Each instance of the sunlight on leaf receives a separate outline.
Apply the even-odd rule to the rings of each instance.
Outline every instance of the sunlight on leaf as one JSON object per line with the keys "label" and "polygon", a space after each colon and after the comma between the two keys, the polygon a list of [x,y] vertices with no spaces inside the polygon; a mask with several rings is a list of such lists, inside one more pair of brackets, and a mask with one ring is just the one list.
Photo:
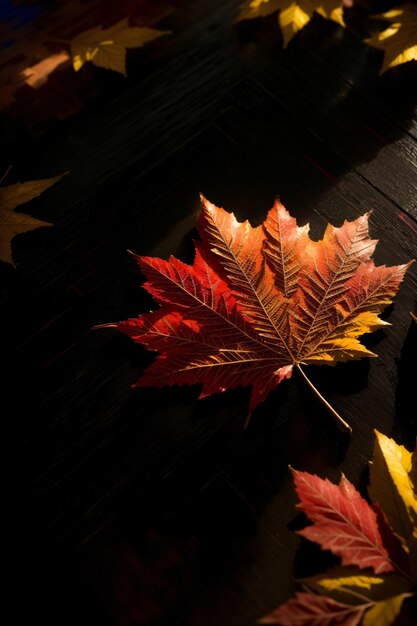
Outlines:
{"label": "sunlight on leaf", "polygon": [[315,12],[326,18],[336,22],[344,27],[342,0],[249,0],[242,7],[238,20],[252,19],[258,17],[266,16],[279,10],[279,23],[283,34],[284,46],[285,48],[291,40],[312,18]]}
{"label": "sunlight on leaf", "polygon": [[371,589],[373,585],[379,585],[384,582],[383,578],[373,576],[344,576],[346,577],[332,578],[323,578],[317,583],[322,587],[327,590],[332,590],[337,589],[341,587],[357,587],[367,589]]}
{"label": "sunlight on leaf", "polygon": [[70,59],[69,54],[64,51],[57,54],[52,55],[32,66],[22,71],[21,75],[29,86],[36,89],[45,84],[48,79],[50,74],[55,71],[56,68]]}
{"label": "sunlight on leaf", "polygon": [[367,40],[367,43],[384,51],[384,59],[381,73],[395,66],[412,61],[417,61],[417,5],[409,3],[375,17],[389,21],[389,25],[386,29]]}
{"label": "sunlight on leaf", "polygon": [[409,587],[409,581],[402,576],[392,571],[376,576],[371,568],[363,569],[352,566],[338,566],[329,570],[325,573],[300,580],[299,582],[318,593],[325,593],[336,600],[349,602],[352,598],[352,592],[365,590],[366,597],[373,601],[378,601],[408,591]]}
{"label": "sunlight on leaf", "polygon": [[238,17],[238,20],[242,20],[251,19],[259,17],[263,17],[274,13],[282,8],[285,3],[285,0],[247,0],[244,4]]}

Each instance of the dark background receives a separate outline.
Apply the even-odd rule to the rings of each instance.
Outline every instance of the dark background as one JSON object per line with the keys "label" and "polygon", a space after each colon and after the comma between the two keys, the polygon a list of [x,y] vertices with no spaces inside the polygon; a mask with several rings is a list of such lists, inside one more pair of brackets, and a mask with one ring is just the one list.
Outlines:
{"label": "dark background", "polygon": [[92,326],[133,316],[150,309],[153,303],[140,287],[142,278],[126,250],[166,258],[171,254],[190,262],[200,191],[215,203],[260,224],[277,194],[300,224],[310,221],[313,237],[321,237],[327,220],[336,225],[372,209],[371,236],[381,239],[374,257],[378,264],[404,263],[417,255],[416,155],[417,119],[415,107],[416,63],[377,76],[383,54],[368,47],[354,34],[316,16],[284,52],[276,16],[235,25],[240,0],[184,0],[157,26],[173,34],[128,54],[128,79],[91,66],[84,68],[75,84],[84,107],[68,119],[28,120],[27,112],[5,111],[1,117],[1,173],[14,164],[5,184],[71,172],[62,181],[21,210],[55,225],[17,237],[12,246],[17,269],[0,262],[3,369],[2,439],[5,459],[3,502],[6,593],[12,624],[115,625],[248,626],[288,597],[293,589],[293,575],[311,573],[320,563],[312,546],[297,551],[295,498],[287,464],[336,479],[342,470],[353,483],[366,483],[366,462],[372,457],[373,427],[411,447],[416,430],[415,365],[417,329],[408,312],[416,308],[416,268],[412,265],[394,303],[383,316],[393,325],[364,340],[380,358],[328,367],[308,367],[309,376],[354,429],[350,439],[340,430],[297,375],[284,383],[257,409],[247,430],[242,429],[249,390],[239,390],[197,402],[197,388],[130,389],[153,356],[114,331],[91,331]]}

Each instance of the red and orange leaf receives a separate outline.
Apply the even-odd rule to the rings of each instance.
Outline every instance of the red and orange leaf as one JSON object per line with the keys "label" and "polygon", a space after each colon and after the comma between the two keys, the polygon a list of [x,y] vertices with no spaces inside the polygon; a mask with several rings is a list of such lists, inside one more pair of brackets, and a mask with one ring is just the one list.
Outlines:
{"label": "red and orange leaf", "polygon": [[138,385],[202,384],[202,397],[241,385],[252,385],[251,412],[280,381],[291,376],[294,365],[328,363],[374,355],[359,342],[358,336],[386,325],[377,315],[391,302],[408,266],[376,267],[370,259],[377,242],[368,237],[368,214],[337,228],[329,225],[322,241],[313,242],[308,235],[308,226],[299,227],[280,202],[276,201],[263,224],[255,228],[248,222],[239,223],[233,215],[203,198],[198,230],[203,241],[196,244],[196,257],[191,266],[172,257],[168,260],[137,256],[137,261],[147,280],[144,286],[161,306],[158,311],[110,325],[131,336],[138,342],[160,353]]}
{"label": "red and orange leaf", "polygon": [[266,616],[258,622],[262,624],[275,624],[281,626],[336,626],[357,626],[362,618],[365,608],[363,605],[355,606],[350,606],[336,601],[331,598],[326,596],[303,592],[299,592],[295,596]]}
{"label": "red and orange leaf", "polygon": [[294,479],[296,491],[300,501],[297,506],[306,514],[313,524],[300,531],[299,534],[319,544],[322,548],[330,551],[341,558],[342,565],[355,565],[361,568],[371,568],[378,574],[394,571],[394,567],[390,559],[379,530],[376,512],[362,497],[353,485],[343,475],[338,486],[326,479],[322,479],[306,472],[294,471]]}

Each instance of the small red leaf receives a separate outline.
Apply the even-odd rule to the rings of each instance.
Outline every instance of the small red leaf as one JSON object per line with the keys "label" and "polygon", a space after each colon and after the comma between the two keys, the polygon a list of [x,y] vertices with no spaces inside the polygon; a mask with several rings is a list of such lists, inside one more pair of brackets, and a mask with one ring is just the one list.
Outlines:
{"label": "small red leaf", "polygon": [[376,513],[355,488],[343,475],[338,486],[326,479],[322,479],[306,472],[294,471],[295,486],[300,502],[298,506],[309,518],[314,523],[298,533],[341,558],[342,565],[355,565],[361,568],[372,567],[376,573],[392,572],[394,568],[383,542],[378,526]]}
{"label": "small red leaf", "polygon": [[301,592],[292,598],[259,621],[262,624],[275,624],[283,626],[357,626],[362,618],[365,608],[364,606],[351,606],[337,602],[330,597]]}

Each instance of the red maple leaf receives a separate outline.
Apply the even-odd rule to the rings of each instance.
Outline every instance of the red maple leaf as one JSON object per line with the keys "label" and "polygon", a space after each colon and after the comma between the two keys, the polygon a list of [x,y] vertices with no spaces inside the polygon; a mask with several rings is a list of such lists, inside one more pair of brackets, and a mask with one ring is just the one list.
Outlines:
{"label": "red maple leaf", "polygon": [[370,259],[377,242],[368,237],[368,214],[337,228],[329,225],[321,241],[313,242],[308,235],[308,225],[300,228],[278,199],[262,225],[253,228],[248,221],[240,224],[233,215],[202,198],[202,208],[199,219],[199,231],[202,241],[196,244],[196,255],[193,265],[187,265],[172,257],[168,260],[139,256],[135,257],[147,280],[144,286],[161,306],[159,310],[122,322],[106,325],[115,327],[160,354],[136,386],[161,386],[202,383],[202,397],[242,385],[252,385],[249,413],[257,406],[278,383],[290,376],[295,365],[301,372],[300,364],[327,364],[374,355],[357,340],[358,336],[386,325],[377,315],[391,302],[408,266],[376,267]]}
{"label": "red maple leaf", "polygon": [[295,487],[300,501],[298,506],[309,518],[313,523],[297,533],[316,543],[340,557],[342,565],[355,565],[361,568],[371,567],[378,574],[395,570],[390,559],[379,530],[376,512],[362,497],[353,485],[343,475],[338,486],[327,480],[306,472],[293,470]]}

